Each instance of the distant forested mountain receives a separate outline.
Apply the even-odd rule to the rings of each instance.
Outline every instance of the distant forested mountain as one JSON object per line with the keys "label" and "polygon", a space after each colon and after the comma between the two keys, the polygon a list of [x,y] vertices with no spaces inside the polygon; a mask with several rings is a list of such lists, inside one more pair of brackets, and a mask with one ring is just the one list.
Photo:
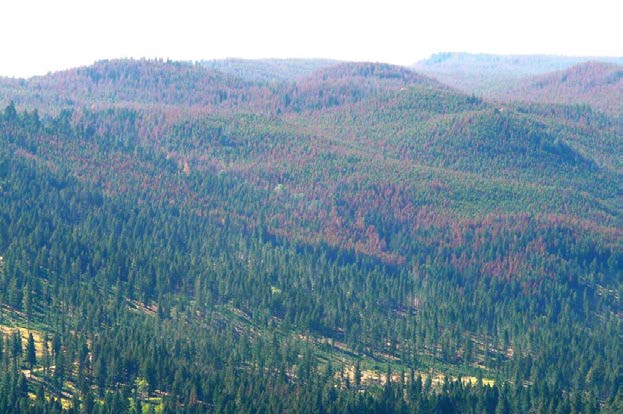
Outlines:
{"label": "distant forested mountain", "polygon": [[619,115],[623,114],[623,66],[600,62],[588,62],[577,65],[565,70],[526,79],[519,81],[513,86],[504,91],[500,91],[499,96],[508,100],[517,100],[548,103],[587,104],[596,109]]}
{"label": "distant forested mountain", "polygon": [[404,67],[377,63],[343,62],[320,67],[297,61],[296,69],[269,69],[265,61],[243,63],[248,75],[198,64],[153,60],[113,60],[32,79],[0,80],[0,316],[0,413],[334,412],[355,413],[620,413],[623,404],[623,122],[604,108],[599,91],[617,83],[617,66],[591,63],[541,78],[542,90],[570,94],[556,101],[515,92],[493,101],[463,92]]}
{"label": "distant forested mountain", "polygon": [[259,102],[269,93],[266,88],[259,87],[249,81],[193,63],[156,60],[106,60],[97,62],[93,66],[77,68],[19,81],[11,79],[0,81],[0,96],[5,100],[11,99],[19,105],[35,105],[53,111],[58,108],[77,107],[92,105],[101,107],[137,104],[148,105],[157,105],[213,107],[233,107],[243,105],[248,101]]}
{"label": "distant forested mountain", "polygon": [[321,69],[338,64],[338,61],[326,59],[249,59],[227,58],[229,59],[201,61],[200,64],[206,67],[212,69],[247,80],[257,82],[293,81],[309,75],[314,72]]}
{"label": "distant forested mountain", "polygon": [[575,65],[592,61],[596,61],[623,65],[623,57],[580,57],[537,55],[502,55],[459,53],[439,53],[433,55],[429,58],[418,62],[412,67],[416,70],[431,75],[452,86],[467,92],[484,93],[506,88],[514,84],[516,80],[526,77],[542,75],[551,72],[565,70]]}

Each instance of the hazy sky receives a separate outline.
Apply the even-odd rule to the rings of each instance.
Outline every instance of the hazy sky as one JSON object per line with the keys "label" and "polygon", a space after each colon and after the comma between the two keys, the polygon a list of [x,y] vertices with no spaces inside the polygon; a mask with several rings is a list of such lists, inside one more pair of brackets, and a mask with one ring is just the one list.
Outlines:
{"label": "hazy sky", "polygon": [[348,60],[366,60],[410,64],[435,52],[460,51],[511,54],[543,54],[623,56],[623,6],[619,0],[562,1],[532,0],[397,1],[281,0],[253,1],[231,0],[227,1],[89,0],[6,0],[0,8],[0,76],[28,76],[91,63],[97,59],[123,57],[158,57],[185,60],[195,60],[230,57],[324,57]]}

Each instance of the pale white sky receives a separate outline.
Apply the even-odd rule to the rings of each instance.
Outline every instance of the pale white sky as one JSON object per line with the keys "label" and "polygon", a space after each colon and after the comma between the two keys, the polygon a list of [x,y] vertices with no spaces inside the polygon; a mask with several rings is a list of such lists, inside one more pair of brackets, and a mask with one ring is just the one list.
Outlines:
{"label": "pale white sky", "polygon": [[230,57],[256,58],[265,57],[323,57],[347,60],[368,60],[408,65],[437,51],[460,51],[509,54],[542,54],[623,56],[623,3],[619,0],[562,1],[556,0],[455,0],[413,1],[265,0],[192,1],[128,0],[5,0],[0,7],[0,76],[29,76],[91,63],[98,59],[124,57],[159,57],[180,60],[197,60]]}

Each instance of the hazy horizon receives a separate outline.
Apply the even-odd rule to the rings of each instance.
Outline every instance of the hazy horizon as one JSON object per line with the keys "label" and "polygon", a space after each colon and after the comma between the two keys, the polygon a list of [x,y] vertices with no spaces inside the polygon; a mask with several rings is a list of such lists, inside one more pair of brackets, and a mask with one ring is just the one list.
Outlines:
{"label": "hazy horizon", "polygon": [[488,0],[477,0],[468,4],[449,0],[423,4],[392,0],[377,4],[373,2],[342,2],[335,4],[327,0],[293,3],[280,0],[253,2],[239,0],[207,5],[197,1],[183,0],[174,2],[140,0],[129,3],[118,0],[85,3],[78,0],[61,0],[57,2],[26,0],[7,4],[0,25],[0,35],[5,39],[0,64],[0,76],[28,77],[89,64],[102,59],[131,58],[158,58],[185,61],[195,61],[231,58],[252,59],[322,58],[349,61],[370,61],[409,65],[440,52],[460,52],[503,55],[537,55],[582,57],[623,56],[623,46],[620,42],[619,6],[609,1],[596,0],[589,9],[582,2],[554,1],[546,3],[530,0],[521,3],[503,4]]}
{"label": "hazy horizon", "polygon": [[198,64],[202,62],[235,60],[248,61],[285,61],[289,60],[293,61],[298,60],[332,60],[338,62],[368,62],[393,64],[398,66],[415,67],[417,63],[424,61],[431,58],[435,55],[444,54],[463,54],[475,56],[526,57],[551,57],[555,58],[602,59],[623,59],[623,55],[603,55],[599,56],[589,55],[538,54],[504,54],[481,52],[447,51],[435,52],[409,63],[404,64],[378,60],[352,60],[324,57],[251,57],[246,57],[230,56],[215,58],[209,58],[193,60],[181,59],[173,59],[168,57],[158,56],[130,56],[104,57],[98,58],[92,61],[49,70],[44,72],[22,75],[10,75],[0,74],[0,78],[27,79],[35,77],[44,76],[53,73],[80,67],[87,67],[102,61],[125,60],[156,60],[182,62],[193,64]]}

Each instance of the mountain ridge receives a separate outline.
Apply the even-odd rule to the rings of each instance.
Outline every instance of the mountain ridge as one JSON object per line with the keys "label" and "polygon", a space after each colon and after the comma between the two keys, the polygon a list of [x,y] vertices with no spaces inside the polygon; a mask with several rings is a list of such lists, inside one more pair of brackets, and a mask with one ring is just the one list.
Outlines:
{"label": "mountain ridge", "polygon": [[503,92],[499,95],[507,99],[551,103],[582,104],[589,104],[596,109],[619,115],[623,114],[623,66],[614,64],[594,61],[589,61],[571,67],[565,70],[551,73],[523,80],[514,87]]}

